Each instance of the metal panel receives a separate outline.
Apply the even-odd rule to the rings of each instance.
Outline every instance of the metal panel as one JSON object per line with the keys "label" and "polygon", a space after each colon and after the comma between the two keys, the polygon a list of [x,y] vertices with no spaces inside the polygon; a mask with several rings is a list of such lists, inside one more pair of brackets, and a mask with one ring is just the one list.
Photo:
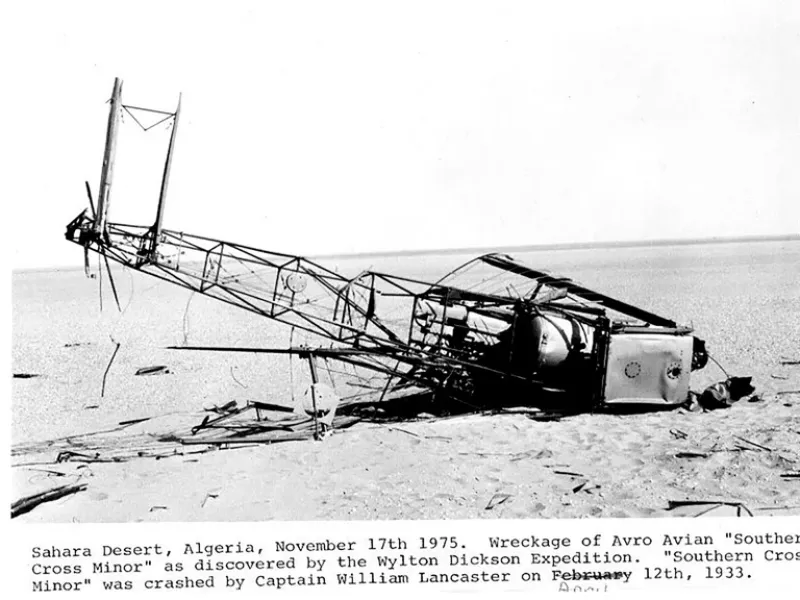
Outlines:
{"label": "metal panel", "polygon": [[688,397],[692,355],[693,339],[690,335],[680,336],[655,334],[611,334],[608,355],[605,391],[605,400],[606,404],[633,403],[680,404]]}

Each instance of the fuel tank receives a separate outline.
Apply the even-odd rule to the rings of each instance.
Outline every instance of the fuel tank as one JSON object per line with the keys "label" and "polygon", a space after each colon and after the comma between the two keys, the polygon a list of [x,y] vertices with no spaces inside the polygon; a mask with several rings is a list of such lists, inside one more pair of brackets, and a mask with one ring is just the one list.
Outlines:
{"label": "fuel tank", "polygon": [[594,328],[577,320],[568,318],[558,314],[550,314],[542,312],[534,316],[530,323],[532,338],[534,365],[536,371],[552,369],[562,366],[568,358],[590,353],[593,346],[594,334]]}

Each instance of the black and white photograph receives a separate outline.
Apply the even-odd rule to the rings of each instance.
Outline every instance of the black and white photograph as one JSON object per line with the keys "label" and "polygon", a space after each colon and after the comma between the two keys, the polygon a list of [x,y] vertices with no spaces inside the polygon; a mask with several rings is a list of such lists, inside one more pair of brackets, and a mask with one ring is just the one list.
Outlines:
{"label": "black and white photograph", "polygon": [[7,56],[5,162],[9,193],[11,337],[10,438],[11,520],[29,524],[270,522],[785,517],[800,516],[800,9],[794,2],[426,2],[44,3],[10,8],[16,27]]}

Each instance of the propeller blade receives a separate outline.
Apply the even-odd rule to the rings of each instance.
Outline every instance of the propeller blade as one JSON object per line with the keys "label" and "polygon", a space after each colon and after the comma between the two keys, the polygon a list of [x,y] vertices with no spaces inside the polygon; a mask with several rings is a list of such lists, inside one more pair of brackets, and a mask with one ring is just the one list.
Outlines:
{"label": "propeller blade", "polygon": [[[122,312],[117,290],[107,255],[103,253],[103,256],[111,287],[115,302],[119,311]],[[96,220],[97,215],[89,182],[85,180],[85,187],[93,217]],[[99,273],[100,289],[100,307],[101,313],[103,308],[102,297],[102,263],[98,269]],[[88,275],[88,247],[86,247],[85,252],[86,261],[85,262],[87,277]]]}
{"label": "propeller blade", "polygon": [[122,312],[120,303],[116,287],[112,272],[111,272],[109,263],[107,255],[103,254],[103,256],[111,287],[116,304],[119,311]]}
{"label": "propeller blade", "polygon": [[91,278],[88,246],[84,246],[84,268],[85,274],[87,278]]}
{"label": "propeller blade", "polygon": [[90,186],[89,182],[85,180],[85,186],[93,218],[93,219],[97,220],[97,216],[94,204]]}
{"label": "propeller blade", "polygon": [[99,291],[99,296],[100,312],[104,311],[103,310],[103,299],[102,286],[103,288],[102,264],[98,256],[98,269]]}
{"label": "propeller blade", "polygon": [[[87,278],[91,278],[89,256],[89,249],[88,245],[84,245],[84,268],[85,274]],[[85,181],[85,187],[87,194],[92,214],[92,218],[96,220],[96,212],[92,196],[90,185],[88,181]]]}

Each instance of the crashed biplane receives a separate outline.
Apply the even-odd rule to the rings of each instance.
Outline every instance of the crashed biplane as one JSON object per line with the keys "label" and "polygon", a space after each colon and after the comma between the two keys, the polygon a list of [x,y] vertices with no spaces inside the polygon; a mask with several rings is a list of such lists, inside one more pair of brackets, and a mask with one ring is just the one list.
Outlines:
{"label": "crashed biplane", "polygon": [[434,391],[437,403],[484,408],[501,405],[556,405],[565,410],[579,412],[619,403],[682,404],[689,395],[690,372],[704,367],[708,358],[703,341],[692,335],[692,330],[664,317],[584,287],[569,279],[524,265],[508,255],[494,253],[478,256],[434,283],[370,270],[349,278],[308,259],[163,228],[164,207],[180,111],[152,111],[172,124],[155,221],[150,225],[117,224],[107,218],[120,113],[150,110],[121,103],[121,80],[114,81],[104,158],[96,209],[90,196],[90,206],[68,224],[66,238],[86,249],[100,254],[108,269],[109,260],[306,332],[319,343],[285,348],[190,348],[183,349],[297,354],[309,360],[312,375],[311,398],[315,416],[322,401],[316,369],[316,359],[334,360],[383,377],[380,400],[410,386]]}

